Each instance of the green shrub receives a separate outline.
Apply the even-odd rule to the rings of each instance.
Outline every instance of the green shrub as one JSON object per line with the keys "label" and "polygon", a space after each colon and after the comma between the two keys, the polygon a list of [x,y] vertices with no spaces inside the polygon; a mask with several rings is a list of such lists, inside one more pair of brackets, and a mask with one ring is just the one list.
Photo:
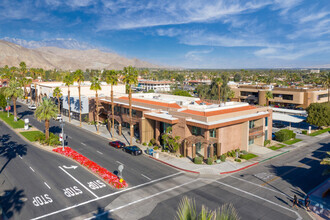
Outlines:
{"label": "green shrub", "polygon": [[149,142],[148,145],[149,147],[153,146],[151,142]]}
{"label": "green shrub", "polygon": [[244,155],[248,154],[248,152],[244,150],[243,150],[240,152]]}
{"label": "green shrub", "polygon": [[158,150],[158,146],[156,146],[152,149],[157,150]]}
{"label": "green shrub", "polygon": [[182,154],[179,156],[180,158],[184,157]]}
{"label": "green shrub", "polygon": [[275,133],[275,140],[281,142],[288,140],[292,138],[295,138],[295,133],[291,130],[287,129],[283,129]]}
{"label": "green shrub", "polygon": [[194,159],[194,163],[197,164],[202,164],[203,160],[203,158],[201,157],[195,157]]}
{"label": "green shrub", "polygon": [[142,142],[144,143],[141,145],[146,146],[147,145],[146,142]]}
{"label": "green shrub", "polygon": [[213,163],[213,159],[209,157],[209,159],[208,157],[206,162],[208,165],[212,165]]}
{"label": "green shrub", "polygon": [[241,162],[241,159],[236,158],[234,161],[239,162]]}
{"label": "green shrub", "polygon": [[264,146],[266,146],[270,144],[272,142],[269,140],[265,140],[264,142]]}
{"label": "green shrub", "polygon": [[307,130],[303,130],[302,133],[302,134],[307,135]]}
{"label": "green shrub", "polygon": [[220,156],[220,160],[223,162],[227,161],[226,160],[226,155],[224,154]]}
{"label": "green shrub", "polygon": [[156,141],[153,137],[150,141],[150,142],[152,145],[156,145]]}
{"label": "green shrub", "polygon": [[235,154],[236,152],[239,153],[240,151],[240,149],[238,148],[236,149],[235,150]]}

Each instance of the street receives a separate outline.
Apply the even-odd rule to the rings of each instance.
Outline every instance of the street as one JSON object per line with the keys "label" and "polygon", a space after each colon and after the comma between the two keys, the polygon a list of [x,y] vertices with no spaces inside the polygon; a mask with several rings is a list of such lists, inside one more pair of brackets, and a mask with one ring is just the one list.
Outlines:
{"label": "street", "polygon": [[[69,136],[68,145],[82,154],[113,172],[117,170],[118,164],[124,164],[123,176],[129,185],[127,189],[117,190],[110,187],[97,177],[76,163],[59,155],[53,154],[38,148],[24,141],[1,121],[0,125],[1,173],[0,177],[2,197],[6,199],[3,208],[6,212],[9,219],[90,219],[94,218],[105,219],[174,219],[178,205],[184,195],[195,200],[198,211],[204,205],[208,208],[213,210],[227,203],[233,204],[242,219],[312,219],[302,206],[297,209],[291,208],[293,195],[296,194],[300,200],[312,189],[324,181],[326,177],[321,175],[324,167],[319,162],[329,150],[329,137],[307,146],[298,149],[245,170],[229,175],[215,176],[184,173],[143,156],[135,157],[109,146],[106,139],[66,123],[65,132]],[[26,106],[19,104],[18,109],[20,117],[28,117],[32,125],[44,131],[44,123],[34,119],[32,111],[27,110]],[[60,132],[59,122],[51,121],[51,130],[56,133]]]}

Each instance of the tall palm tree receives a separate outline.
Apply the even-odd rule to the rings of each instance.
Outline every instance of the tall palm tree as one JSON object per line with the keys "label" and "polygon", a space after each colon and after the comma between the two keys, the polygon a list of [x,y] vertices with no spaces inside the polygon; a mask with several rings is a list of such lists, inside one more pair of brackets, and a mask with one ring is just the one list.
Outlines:
{"label": "tall palm tree", "polygon": [[108,71],[104,71],[104,78],[106,82],[106,83],[111,85],[111,113],[112,117],[111,130],[112,136],[114,133],[114,108],[113,91],[113,86],[118,84],[119,74],[119,72],[114,70],[110,70]]}
{"label": "tall palm tree", "polygon": [[81,109],[81,83],[84,82],[85,78],[84,79],[84,74],[82,70],[79,69],[75,71],[74,76],[73,75],[74,81],[76,81],[78,83],[78,87],[79,101],[79,110],[80,114],[79,117],[80,123],[80,127],[82,126]]}
{"label": "tall palm tree", "polygon": [[53,92],[53,96],[57,98],[58,104],[58,114],[60,114],[60,96],[61,98],[63,94],[62,93],[61,89],[58,87],[56,87]]}
{"label": "tall palm tree", "polygon": [[91,81],[91,85],[90,90],[94,90],[96,93],[96,117],[97,129],[98,134],[99,132],[99,116],[98,99],[98,90],[101,90],[101,82],[100,82],[98,77],[94,76],[96,77],[93,77]]}
{"label": "tall palm tree", "polygon": [[17,98],[22,98],[23,96],[23,91],[20,84],[17,80],[12,80],[11,82],[10,80],[8,87],[7,86],[4,90],[4,94],[7,98],[11,98],[13,102],[14,108],[14,121],[17,121],[17,115],[16,104]]}
{"label": "tall palm tree", "polygon": [[221,104],[221,87],[223,83],[223,82],[222,78],[218,77],[220,78],[216,78],[215,81],[218,86],[218,90],[219,104]]}
{"label": "tall palm tree", "polygon": [[124,75],[123,82],[127,84],[129,87],[129,109],[130,127],[130,145],[134,144],[133,143],[133,137],[134,133],[132,123],[132,88],[131,90],[132,85],[136,85],[138,82],[138,73],[136,69],[131,66],[127,66],[129,67],[124,67],[123,73]]}
{"label": "tall palm tree", "polygon": [[24,62],[20,62],[19,67],[20,65],[20,72],[23,78],[24,76],[25,78],[25,75],[27,71],[26,63]]}
{"label": "tall palm tree", "polygon": [[[24,77],[20,79],[19,82],[20,82],[22,87],[23,87],[24,95],[24,100],[25,98],[27,103],[27,95],[28,97],[27,88],[26,90],[27,85],[31,84],[32,83],[32,79],[29,79]],[[30,89],[31,91],[31,87],[30,85]]]}
{"label": "tall palm tree", "polygon": [[271,91],[267,91],[265,95],[266,100],[267,104],[268,107],[269,105],[269,99],[273,99],[273,93]]}
{"label": "tall palm tree", "polygon": [[46,141],[49,137],[49,122],[51,118],[56,117],[57,112],[57,108],[55,104],[49,99],[44,99],[42,103],[37,108],[34,115],[39,121],[44,120],[45,122],[45,135]]}
{"label": "tall palm tree", "polygon": [[70,73],[68,73],[64,76],[63,81],[63,82],[68,88],[68,108],[69,118],[69,122],[71,122],[71,112],[70,110],[71,108],[70,103],[71,105],[70,100],[70,85],[73,85],[74,81],[73,82],[73,78]]}

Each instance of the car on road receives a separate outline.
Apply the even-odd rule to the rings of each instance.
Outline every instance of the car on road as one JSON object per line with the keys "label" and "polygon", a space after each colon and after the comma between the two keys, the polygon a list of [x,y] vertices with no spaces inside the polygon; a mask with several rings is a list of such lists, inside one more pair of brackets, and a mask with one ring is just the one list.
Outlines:
{"label": "car on road", "polygon": [[58,114],[55,118],[54,116],[54,120],[59,121],[63,120],[62,119],[61,114]]}
{"label": "car on road", "polygon": [[36,106],[34,105],[30,105],[27,107],[31,110],[36,110]]}
{"label": "car on road", "polygon": [[138,156],[136,155],[140,155],[142,154],[142,150],[138,147],[136,146],[128,146],[121,148],[124,149],[122,150],[133,155]]}
{"label": "car on road", "polygon": [[126,146],[126,144],[120,141],[111,141],[113,142],[109,142],[109,145],[116,148],[122,148]]}

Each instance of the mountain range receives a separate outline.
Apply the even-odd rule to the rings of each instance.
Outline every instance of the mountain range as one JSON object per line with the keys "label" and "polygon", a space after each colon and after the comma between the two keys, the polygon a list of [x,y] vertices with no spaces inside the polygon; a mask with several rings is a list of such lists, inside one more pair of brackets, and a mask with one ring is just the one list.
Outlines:
{"label": "mountain range", "polygon": [[[0,40],[0,66],[17,66],[18,68],[20,62],[24,61],[28,68],[34,67],[35,68],[69,70],[83,69],[81,70],[90,69],[111,69],[120,70],[129,65],[138,68],[164,68],[164,67],[140,60],[136,58],[130,59],[114,53],[100,51],[99,49],[89,49],[93,48],[86,44],[79,44],[73,40],[65,45],[60,39],[56,43],[50,44],[54,46],[50,47],[49,48],[50,42],[45,42],[40,44],[40,42],[29,42],[22,40],[16,39],[16,43],[28,46],[29,48],[4,40]],[[62,48],[58,47],[54,47],[62,44]],[[80,48],[78,49],[66,49],[68,48]],[[38,47],[43,45],[47,47]]]}

